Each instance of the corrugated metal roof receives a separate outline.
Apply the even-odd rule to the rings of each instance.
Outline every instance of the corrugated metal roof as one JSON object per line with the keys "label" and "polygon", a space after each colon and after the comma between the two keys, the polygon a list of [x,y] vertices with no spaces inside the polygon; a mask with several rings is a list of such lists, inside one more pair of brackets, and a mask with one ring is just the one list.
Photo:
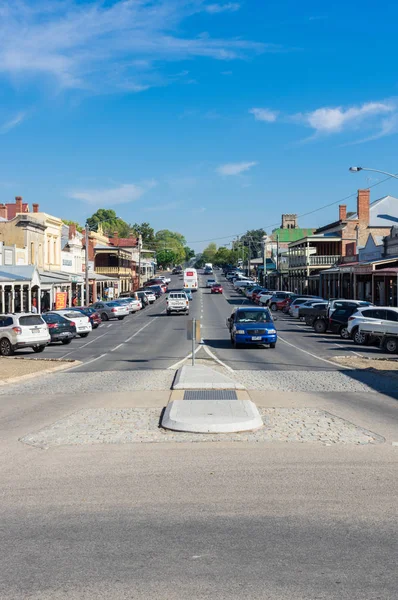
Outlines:
{"label": "corrugated metal roof", "polygon": [[279,242],[284,243],[289,242],[296,241],[305,237],[313,234],[315,230],[314,228],[299,228],[291,229],[279,228],[272,231],[271,237],[275,242],[279,234]]}

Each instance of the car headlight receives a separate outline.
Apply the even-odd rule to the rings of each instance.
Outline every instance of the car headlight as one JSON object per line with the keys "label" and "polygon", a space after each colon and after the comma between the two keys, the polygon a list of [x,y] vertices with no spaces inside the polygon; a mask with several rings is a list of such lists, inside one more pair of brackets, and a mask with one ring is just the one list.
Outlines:
{"label": "car headlight", "polygon": [[236,334],[240,334],[244,335],[245,334],[245,330],[241,330],[237,329],[236,332]]}
{"label": "car headlight", "polygon": [[269,334],[276,334],[276,329],[268,329],[267,332]]}

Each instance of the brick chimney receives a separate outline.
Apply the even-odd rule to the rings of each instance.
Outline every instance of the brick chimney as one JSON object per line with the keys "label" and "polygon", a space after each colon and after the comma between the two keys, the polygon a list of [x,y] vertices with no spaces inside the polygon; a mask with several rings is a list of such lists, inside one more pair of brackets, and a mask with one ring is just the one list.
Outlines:
{"label": "brick chimney", "polygon": [[39,211],[39,204],[37,203],[33,203],[32,205],[33,209],[33,213],[38,213]]}
{"label": "brick chimney", "polygon": [[0,204],[0,217],[5,218],[3,219],[8,219],[8,213],[7,206],[4,204]]}
{"label": "brick chimney", "polygon": [[[76,225],[74,224],[70,224],[69,227],[69,236],[68,234],[69,239],[73,239],[76,235]],[[35,206],[34,204],[33,206]]]}
{"label": "brick chimney", "polygon": [[24,212],[23,211],[23,201],[22,197],[18,197],[20,196],[16,197],[15,196],[16,214]]}
{"label": "brick chimney", "polygon": [[339,205],[339,220],[342,221],[346,220],[347,218],[347,206],[345,205]]}
{"label": "brick chimney", "polygon": [[359,189],[357,196],[357,209],[359,224],[367,226],[369,225],[370,213],[370,189]]}

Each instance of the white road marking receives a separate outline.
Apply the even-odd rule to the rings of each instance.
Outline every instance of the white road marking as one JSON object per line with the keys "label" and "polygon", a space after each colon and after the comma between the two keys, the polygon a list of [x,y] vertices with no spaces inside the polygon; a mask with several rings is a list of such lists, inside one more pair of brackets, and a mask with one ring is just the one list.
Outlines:
{"label": "white road marking", "polygon": [[108,328],[112,326],[112,324],[108,324],[107,326]]}
{"label": "white road marking", "polygon": [[351,350],[350,350],[351,352],[362,358],[364,357],[359,353],[355,351]]}
{"label": "white road marking", "polygon": [[121,343],[109,351],[112,352],[116,350],[124,345],[124,342]]}
{"label": "white road marking", "polygon": [[[192,351],[191,353],[187,355],[187,356],[168,368],[168,369],[173,370],[177,369],[182,364],[186,361],[192,358]],[[196,353],[200,350],[202,346],[200,344],[195,350],[194,354],[196,355]]]}
{"label": "white road marking", "polygon": [[[278,334],[278,340],[279,340],[296,349],[306,354],[311,356],[316,359],[330,364],[334,366],[335,367],[342,366],[337,363],[335,363],[327,359],[322,358],[316,355],[297,346],[285,340]],[[344,369],[349,370],[354,370],[350,367],[346,367],[345,365]]]}
{"label": "white road marking", "polygon": [[[135,333],[122,343],[126,343],[128,342],[136,336],[153,322],[157,320],[159,318],[157,317],[156,317],[152,319],[152,320],[142,327]],[[166,311],[162,311],[162,313],[164,312]]]}
{"label": "white road marking", "polygon": [[231,372],[234,372],[234,369],[233,369],[216,357],[209,349],[205,344],[204,346],[203,346],[206,353],[214,360],[226,369]]}
{"label": "white road marking", "polygon": [[72,370],[85,366],[98,360],[106,356],[106,353],[103,354],[91,360],[76,366],[70,368],[63,372],[68,372],[71,370]]}
{"label": "white road marking", "polygon": [[96,342],[98,339],[106,335],[106,333],[99,335],[92,340],[82,345],[77,347],[73,350],[72,350],[60,358],[61,359],[66,358],[64,357],[68,356],[92,343]]}

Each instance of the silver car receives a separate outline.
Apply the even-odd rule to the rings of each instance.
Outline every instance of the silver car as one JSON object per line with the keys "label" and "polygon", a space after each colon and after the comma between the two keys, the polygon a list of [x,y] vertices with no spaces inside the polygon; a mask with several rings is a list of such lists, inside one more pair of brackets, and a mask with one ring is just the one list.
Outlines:
{"label": "silver car", "polygon": [[107,302],[100,301],[93,304],[92,307],[100,314],[102,321],[106,321],[110,319],[115,319],[122,320],[129,315],[129,308],[127,305],[123,305],[116,302],[111,301]]}

